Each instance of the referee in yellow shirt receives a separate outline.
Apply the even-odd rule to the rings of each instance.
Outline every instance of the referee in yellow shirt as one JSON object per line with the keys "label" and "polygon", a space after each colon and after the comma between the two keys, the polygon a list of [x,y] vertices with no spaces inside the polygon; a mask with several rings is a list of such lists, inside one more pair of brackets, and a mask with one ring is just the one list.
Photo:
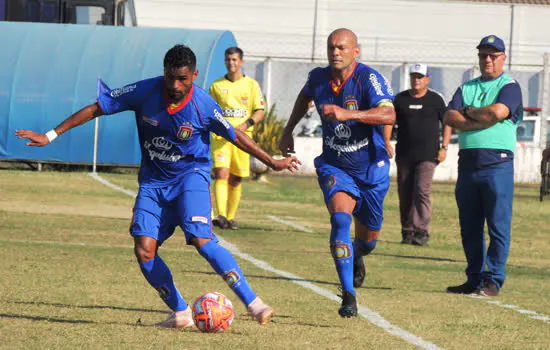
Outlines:
{"label": "referee in yellow shirt", "polygon": [[[258,82],[242,73],[243,59],[243,51],[237,47],[230,47],[225,52],[225,63],[228,73],[214,82],[211,86],[209,92],[223,110],[224,116],[235,128],[239,128],[251,137],[255,124],[259,123],[264,117],[264,101]],[[239,227],[235,220],[237,209],[240,201],[242,190],[241,184],[244,177],[248,177],[250,172],[250,164],[249,155],[218,135],[212,134],[212,142],[211,146],[214,172],[214,188],[215,200],[218,216],[212,221],[214,225],[224,229],[229,228],[237,230]]]}

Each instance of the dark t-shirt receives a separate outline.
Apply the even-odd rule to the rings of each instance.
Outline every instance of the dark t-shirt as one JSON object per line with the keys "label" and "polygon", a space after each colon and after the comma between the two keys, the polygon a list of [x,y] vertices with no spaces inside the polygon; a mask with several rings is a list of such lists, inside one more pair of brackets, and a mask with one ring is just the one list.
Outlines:
{"label": "dark t-shirt", "polygon": [[399,160],[422,161],[431,160],[435,160],[438,154],[440,142],[440,123],[446,110],[445,104],[441,96],[430,90],[421,98],[414,98],[409,94],[409,90],[405,90],[397,95],[394,102],[396,113],[397,136],[396,157]]}

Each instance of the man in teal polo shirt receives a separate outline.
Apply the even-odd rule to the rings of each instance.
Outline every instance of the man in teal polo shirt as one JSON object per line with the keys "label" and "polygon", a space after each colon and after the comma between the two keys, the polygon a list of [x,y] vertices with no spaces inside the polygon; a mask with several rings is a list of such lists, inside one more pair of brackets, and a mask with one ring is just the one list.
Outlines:
{"label": "man in teal polo shirt", "polygon": [[[487,296],[497,296],[505,280],[505,268],[510,246],[510,238],[514,180],[513,160],[516,143],[516,127],[523,117],[522,95],[519,83],[502,71],[506,60],[504,41],[493,34],[483,38],[477,47],[481,76],[467,82],[457,89],[444,117],[445,124],[459,130],[459,168],[455,194],[458,207],[462,241],[467,261],[466,275],[468,279],[463,285],[447,287],[447,292],[461,294],[477,294]],[[484,229],[485,222],[487,222],[490,244],[486,249]]]}

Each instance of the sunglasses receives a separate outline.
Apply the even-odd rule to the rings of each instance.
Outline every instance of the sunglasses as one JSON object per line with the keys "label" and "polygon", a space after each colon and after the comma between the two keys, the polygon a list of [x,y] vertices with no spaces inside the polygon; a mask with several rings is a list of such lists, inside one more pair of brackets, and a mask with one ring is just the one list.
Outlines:
{"label": "sunglasses", "polygon": [[488,56],[493,61],[497,59],[499,57],[505,55],[502,53],[496,54],[482,53],[478,53],[478,57],[481,59],[485,60]]}

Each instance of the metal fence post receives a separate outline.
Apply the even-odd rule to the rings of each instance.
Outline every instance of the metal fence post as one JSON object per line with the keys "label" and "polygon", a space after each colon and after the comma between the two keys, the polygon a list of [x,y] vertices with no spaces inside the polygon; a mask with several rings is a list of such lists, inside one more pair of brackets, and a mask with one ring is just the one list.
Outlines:
{"label": "metal fence post", "polygon": [[270,107],[272,100],[271,102],[272,88],[272,59],[269,57],[267,57],[264,62],[263,76],[264,86],[265,91],[264,92],[265,96],[264,97],[266,102]]}
{"label": "metal fence post", "polygon": [[541,151],[545,149],[547,144],[547,120],[550,110],[550,79],[549,72],[550,74],[549,63],[550,53],[545,53],[543,56],[543,71],[541,97],[541,103],[540,130],[540,147]]}
{"label": "metal fence post", "polygon": [[93,150],[93,161],[92,172],[96,174],[97,164],[98,142],[99,121],[99,120],[98,116],[95,119],[94,139]]}

